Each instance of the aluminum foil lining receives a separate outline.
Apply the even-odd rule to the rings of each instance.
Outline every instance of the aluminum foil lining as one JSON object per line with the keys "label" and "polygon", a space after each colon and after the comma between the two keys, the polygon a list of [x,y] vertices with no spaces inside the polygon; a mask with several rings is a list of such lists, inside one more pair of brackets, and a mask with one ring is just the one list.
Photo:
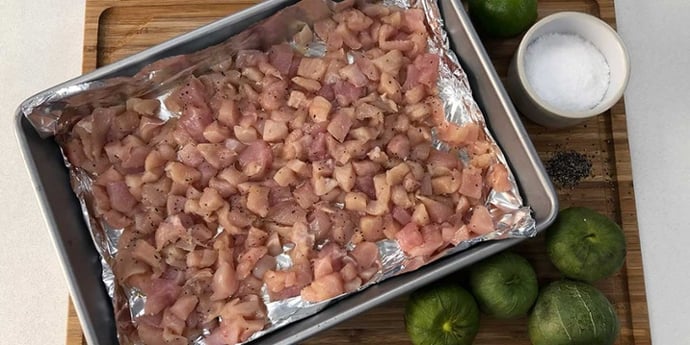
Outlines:
{"label": "aluminum foil lining", "polygon": [[[256,39],[257,35],[265,33],[270,25],[297,23],[310,23],[327,15],[336,4],[326,0],[304,0],[261,23],[217,45],[189,55],[184,59],[168,65],[164,60],[148,66],[132,77],[121,77],[73,85],[39,94],[21,106],[22,111],[42,136],[58,136],[94,107],[120,104],[129,97],[154,95],[163,100],[178,82],[188,75],[204,72],[239,50],[266,46],[290,36]],[[441,55],[438,86],[439,95],[443,102],[447,120],[460,124],[474,122],[482,125],[500,161],[508,167],[507,161],[488,128],[483,115],[473,98],[468,78],[450,47],[439,8],[435,0],[384,0],[384,4],[406,8],[420,8],[424,10],[430,32],[429,51]],[[88,173],[70,165],[64,153],[65,165],[70,169],[72,187],[78,197],[94,243],[102,259],[102,278],[106,288],[113,301],[117,322],[136,322],[136,318],[142,315],[146,296],[136,289],[125,290],[117,281],[111,266],[117,252],[117,242],[124,229],[113,229],[95,217],[92,207],[91,184],[93,179]],[[514,176],[509,168],[509,176],[512,186],[511,190],[501,193],[493,191],[488,195],[485,205],[494,217],[496,228],[492,233],[470,239],[440,253],[429,261],[460,252],[480,242],[508,238],[536,236],[536,228],[530,207],[523,203]],[[254,334],[248,342],[296,321],[313,315],[347,294],[323,302],[313,303],[302,300],[299,296],[278,301],[270,301],[264,285],[263,299],[267,308],[268,324],[264,330]],[[361,290],[386,279],[416,269],[427,262],[406,256],[395,240],[382,240],[377,243],[380,256],[380,270]],[[287,245],[277,259],[279,268],[289,268],[292,264],[288,253],[291,248]],[[317,43],[306,49],[308,55],[322,55],[326,46]],[[131,343],[130,339],[117,328],[120,342]],[[447,149],[442,141],[434,139],[432,144],[439,149]],[[203,333],[192,344],[205,345]],[[469,163],[467,152],[459,152],[464,163]],[[164,109],[159,116],[167,120],[171,114]]]}

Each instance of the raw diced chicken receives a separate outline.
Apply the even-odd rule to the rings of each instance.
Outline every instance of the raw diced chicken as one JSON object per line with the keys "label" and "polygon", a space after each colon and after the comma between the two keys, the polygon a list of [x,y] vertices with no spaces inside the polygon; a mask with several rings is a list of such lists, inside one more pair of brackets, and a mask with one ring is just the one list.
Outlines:
{"label": "raw diced chicken", "polygon": [[[398,9],[387,5],[348,0],[335,5],[331,16],[310,25],[299,24],[292,28],[292,40],[255,50],[239,50],[232,59],[216,62],[209,71],[189,76],[163,100],[131,98],[123,105],[96,109],[78,119],[60,142],[69,162],[93,178],[90,206],[99,220],[122,231],[113,270],[120,285],[138,288],[146,297],[143,316],[136,317],[136,327],[126,326],[133,340],[150,344],[186,344],[207,328],[206,344],[234,344],[245,341],[269,323],[262,293],[273,301],[298,296],[309,302],[324,301],[358,289],[380,276],[379,240],[395,240],[406,255],[405,270],[412,270],[435,258],[447,247],[492,232],[501,212],[481,198],[492,192],[506,192],[514,187],[507,168],[496,155],[498,150],[481,123],[470,122],[459,124],[448,122],[437,86],[441,61],[440,54],[429,52],[425,12],[420,9]],[[154,66],[188,68],[193,62],[183,56],[161,61]],[[325,41],[326,55],[313,54],[314,40]],[[431,139],[440,139],[449,150],[437,150]],[[167,121],[158,118],[164,111],[173,114]]]}
{"label": "raw diced chicken", "polygon": [[479,234],[483,235],[492,232],[494,229],[494,225],[493,220],[487,208],[483,206],[479,205],[474,207],[470,220],[468,224],[468,229],[473,232]]}
{"label": "raw diced chicken", "polygon": [[301,290],[301,295],[304,300],[311,302],[317,302],[333,298],[345,292],[342,279],[339,273],[335,272],[314,280],[310,285]]}

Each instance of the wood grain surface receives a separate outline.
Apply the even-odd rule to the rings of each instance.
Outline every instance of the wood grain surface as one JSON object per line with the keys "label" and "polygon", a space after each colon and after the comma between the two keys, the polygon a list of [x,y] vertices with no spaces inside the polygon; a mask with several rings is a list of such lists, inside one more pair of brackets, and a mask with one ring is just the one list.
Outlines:
{"label": "wood grain surface", "polygon": [[[542,160],[546,161],[558,150],[575,150],[587,155],[593,164],[592,174],[574,188],[558,188],[560,207],[575,205],[591,207],[607,215],[621,224],[626,236],[628,252],[625,265],[619,273],[595,285],[614,303],[622,327],[617,345],[650,345],[651,341],[637,223],[624,105],[622,100],[605,114],[574,127],[558,131],[548,130],[524,120],[525,126]],[[255,3],[250,0],[87,0],[85,21],[84,72],[120,59]],[[303,343],[312,345],[369,344],[406,345],[410,343],[404,329],[403,314],[406,297],[402,297],[343,323]],[[479,345],[529,345],[525,318],[505,321],[482,316],[480,332],[473,344]],[[615,14],[613,0],[539,0],[539,17],[561,11],[579,11],[598,16],[615,28]],[[543,235],[516,246],[515,251],[525,255],[534,265],[542,285],[560,277],[545,255]],[[520,37],[507,40],[483,40],[499,75],[505,77],[509,61],[519,42]],[[79,345],[85,343],[71,303],[69,309],[67,345]],[[461,270],[452,279],[462,282],[465,276]]]}

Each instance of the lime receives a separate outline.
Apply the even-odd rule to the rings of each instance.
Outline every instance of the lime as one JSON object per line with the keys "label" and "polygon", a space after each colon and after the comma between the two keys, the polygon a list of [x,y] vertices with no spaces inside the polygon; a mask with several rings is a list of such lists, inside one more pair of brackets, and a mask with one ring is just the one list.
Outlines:
{"label": "lime", "polygon": [[479,329],[479,312],[476,302],[470,293],[461,287],[453,284],[444,284],[435,286],[428,286],[414,292],[406,304],[405,313],[405,323],[407,332],[414,345],[471,345]]}
{"label": "lime", "polygon": [[468,0],[468,11],[473,22],[479,31],[495,37],[503,38],[507,38],[515,36],[527,30],[536,20],[538,15],[537,10],[537,0]]}
{"label": "lime", "polygon": [[588,208],[580,207],[573,207],[561,211],[554,222],[546,231],[546,242],[547,252],[553,264],[565,277],[588,282],[593,282],[609,276],[618,271],[624,263],[626,252],[626,244],[624,235],[620,227],[609,218]]}
{"label": "lime", "polygon": [[613,306],[601,292],[587,283],[568,280],[561,280],[549,284],[540,294],[528,320],[528,332],[532,345],[613,345],[619,332],[619,322]]}
{"label": "lime", "polygon": [[470,283],[471,291],[476,299],[481,310],[488,315],[498,318],[504,319],[527,315],[527,313],[534,303],[538,294],[538,285],[536,273],[528,261],[520,255],[509,252],[502,252],[472,266],[470,270]]}

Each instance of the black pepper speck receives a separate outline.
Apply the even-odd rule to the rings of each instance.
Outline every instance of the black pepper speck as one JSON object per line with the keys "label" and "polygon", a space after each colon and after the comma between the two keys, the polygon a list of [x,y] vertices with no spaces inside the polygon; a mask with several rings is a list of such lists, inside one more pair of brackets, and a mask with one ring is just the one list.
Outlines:
{"label": "black pepper speck", "polygon": [[585,155],[572,150],[566,151],[558,151],[547,161],[545,167],[549,176],[555,184],[561,187],[572,188],[579,184],[581,180],[591,174],[592,164],[590,160]]}

